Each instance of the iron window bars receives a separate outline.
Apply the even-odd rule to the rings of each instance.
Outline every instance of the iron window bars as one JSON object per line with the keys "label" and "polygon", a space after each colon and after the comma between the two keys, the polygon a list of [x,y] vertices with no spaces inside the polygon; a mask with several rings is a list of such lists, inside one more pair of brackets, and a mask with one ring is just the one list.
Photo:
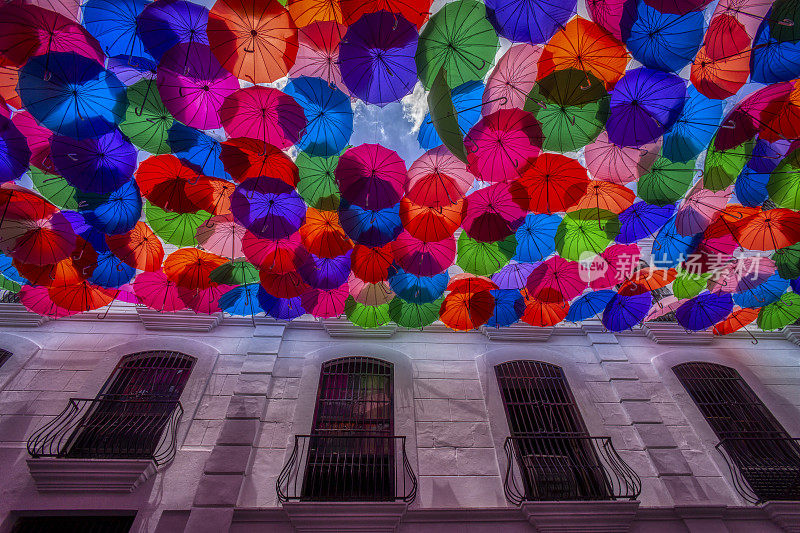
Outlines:
{"label": "iron window bars", "polygon": [[12,356],[12,353],[8,351],[0,349],[0,367],[2,367],[5,362]]}

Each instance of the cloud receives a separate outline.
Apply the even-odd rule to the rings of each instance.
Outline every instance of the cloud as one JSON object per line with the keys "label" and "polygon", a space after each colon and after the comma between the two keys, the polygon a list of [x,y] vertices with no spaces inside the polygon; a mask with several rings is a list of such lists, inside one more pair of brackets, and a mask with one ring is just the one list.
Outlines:
{"label": "cloud", "polygon": [[417,133],[428,111],[427,95],[424,87],[421,82],[417,82],[412,93],[408,95],[401,100],[405,119],[412,124],[411,129],[411,133]]}

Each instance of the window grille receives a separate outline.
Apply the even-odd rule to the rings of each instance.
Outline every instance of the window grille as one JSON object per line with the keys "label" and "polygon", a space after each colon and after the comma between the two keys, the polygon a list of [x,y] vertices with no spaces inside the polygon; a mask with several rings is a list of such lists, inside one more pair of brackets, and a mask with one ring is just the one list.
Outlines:
{"label": "window grille", "polygon": [[8,351],[0,349],[0,367],[2,367],[5,362],[12,356],[12,353]]}
{"label": "window grille", "polygon": [[135,516],[28,516],[18,518],[11,530],[11,533],[42,533],[65,532],[96,533],[128,533],[134,521]]}

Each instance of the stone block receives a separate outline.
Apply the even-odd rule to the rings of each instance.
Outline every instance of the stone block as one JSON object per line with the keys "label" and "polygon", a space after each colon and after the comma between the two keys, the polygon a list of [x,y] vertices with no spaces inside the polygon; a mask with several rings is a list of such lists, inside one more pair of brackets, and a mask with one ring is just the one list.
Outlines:
{"label": "stone block", "polygon": [[266,395],[269,391],[271,376],[270,374],[240,374],[233,390],[234,394]]}
{"label": "stone block", "polygon": [[474,360],[468,361],[445,361],[444,368],[446,375],[452,378],[466,378],[477,379],[478,377],[476,364]]}
{"label": "stone block", "polygon": [[[186,532],[199,533],[218,533],[224,531],[229,531],[233,516],[233,507],[226,508],[193,508],[186,523]],[[169,533],[176,533],[174,530]]]}
{"label": "stone block", "polygon": [[445,399],[423,399],[421,400],[415,400],[415,415],[416,421],[450,421],[450,407],[449,400]]}
{"label": "stone block", "polygon": [[623,401],[622,406],[630,418],[631,422],[636,423],[661,423],[662,419],[654,404],[644,401]]}
{"label": "stone block", "polygon": [[496,456],[496,450],[493,448],[458,448],[456,453],[457,463],[457,474],[463,476],[483,475],[490,476],[499,476],[499,469]]}
{"label": "stone block", "polygon": [[505,507],[507,503],[504,494],[500,477],[490,476],[419,476],[419,490],[417,500],[421,507],[444,508],[466,508]]}
{"label": "stone block", "polygon": [[254,441],[259,424],[258,420],[254,419],[231,419],[224,421],[221,432],[217,441],[217,445],[252,445]]}
{"label": "stone block", "polygon": [[650,457],[646,451],[638,450],[618,450],[618,452],[623,461],[640,477],[656,477],[658,474],[654,468]]}
{"label": "stone block", "polygon": [[[281,324],[268,324],[266,325],[260,325],[256,326],[253,337],[282,337],[284,333],[285,329],[285,325]],[[253,345],[260,345],[263,339],[259,339],[253,342]]]}
{"label": "stone block", "polygon": [[413,384],[415,398],[425,399],[429,398],[466,399],[468,386],[480,388],[478,381],[467,380],[451,379],[446,378],[442,379],[438,379],[416,378]]}
{"label": "stone block", "polygon": [[285,422],[262,422],[260,435],[256,445],[260,448],[276,448],[285,449],[294,443],[294,436],[292,430],[293,426],[292,422]]}
{"label": "stone block", "polygon": [[678,447],[668,428],[662,424],[633,424],[638,433],[643,443],[646,448],[665,448]]}
{"label": "stone block", "polygon": [[598,403],[600,404],[595,404],[601,416],[604,425],[629,425],[631,421],[625,409],[618,403]]}
{"label": "stone block", "polygon": [[660,478],[667,490],[676,505],[688,505],[706,502],[707,498],[706,494],[699,482],[692,476],[666,476]]}
{"label": "stone block", "polygon": [[456,449],[451,447],[442,447],[438,448],[421,448],[417,450],[417,457],[419,465],[419,469],[418,476],[429,476],[456,475],[458,471]]}
{"label": "stone block", "polygon": [[296,404],[296,400],[280,399],[267,399],[266,406],[263,416],[263,421],[276,422],[284,422],[292,419]]}
{"label": "stone block", "polygon": [[272,373],[276,359],[276,355],[270,354],[248,354],[243,363],[241,371],[243,373]]}
{"label": "stone block", "polygon": [[230,398],[229,396],[214,396],[204,395],[201,401],[196,415],[195,416],[196,419],[221,419],[225,418],[225,414],[227,409]]}
{"label": "stone block", "polygon": [[628,358],[622,347],[617,344],[602,344],[598,345],[594,345],[593,348],[597,355],[600,362],[623,361],[628,361]]}
{"label": "stone block", "polygon": [[487,420],[487,416],[485,404],[483,400],[449,400],[450,404],[450,419],[453,421],[483,421]]}
{"label": "stone block", "polygon": [[414,378],[445,378],[445,361],[441,360],[414,360],[412,363]]}
{"label": "stone block", "polygon": [[257,396],[235,395],[230,398],[230,402],[227,409],[226,418],[232,419],[241,418],[260,418],[264,411],[267,400],[265,396]]}
{"label": "stone block", "polygon": [[194,506],[213,506],[217,507],[224,506],[235,506],[243,479],[243,476],[238,474],[230,475],[226,474],[220,475],[207,474],[202,477],[195,494]]}
{"label": "stone block", "polygon": [[205,465],[204,472],[208,474],[245,474],[249,460],[252,448],[249,446],[220,446],[215,447]]}
{"label": "stone block", "polygon": [[692,475],[692,471],[684,456],[678,448],[652,448],[647,451],[658,474],[663,476],[686,475]]}
{"label": "stone block", "polygon": [[608,361],[603,361],[601,364],[602,368],[606,371],[610,379],[631,380],[638,379],[638,375],[634,366],[628,362]]}
{"label": "stone block", "polygon": [[652,404],[655,409],[657,410],[665,425],[687,425],[688,423],[686,418],[678,405],[674,403],[657,402]]}
{"label": "stone block", "polygon": [[692,473],[696,476],[710,477],[722,475],[714,462],[705,451],[684,449],[681,452],[689,465]]}
{"label": "stone block", "polygon": [[637,380],[613,380],[612,378],[611,382],[615,389],[621,400],[639,400],[641,401],[650,400],[650,395],[642,383]]}
{"label": "stone block", "polygon": [[585,385],[593,402],[598,403],[619,403],[620,399],[615,389],[608,380],[604,382],[586,382]]}

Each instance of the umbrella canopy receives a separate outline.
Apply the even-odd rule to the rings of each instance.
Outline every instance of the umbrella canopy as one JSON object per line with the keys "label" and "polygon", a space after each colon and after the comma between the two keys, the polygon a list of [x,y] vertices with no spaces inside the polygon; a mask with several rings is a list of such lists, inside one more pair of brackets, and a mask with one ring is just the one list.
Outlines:
{"label": "umbrella canopy", "polygon": [[[347,31],[347,27],[333,20],[314,22],[308,25],[299,24],[298,37],[298,51],[294,65],[288,73],[291,78],[303,76],[320,78],[349,95],[348,89],[343,82],[339,65],[339,49],[342,38]],[[290,13],[294,4],[289,4]]]}
{"label": "umbrella canopy", "polygon": [[468,170],[465,164],[450,153],[446,147],[440,146],[428,151],[413,162],[408,170],[407,197],[417,204],[432,207],[441,207],[452,204],[463,198],[472,186],[475,178]]}
{"label": "umbrella canopy", "polygon": [[456,262],[465,272],[482,276],[492,275],[500,270],[514,255],[517,243],[512,235],[501,241],[493,242],[483,242],[472,239],[464,232],[458,237],[458,253]]}
{"label": "umbrella canopy", "polygon": [[724,294],[704,293],[689,300],[680,306],[675,312],[677,322],[690,331],[699,331],[707,329],[724,318],[729,315],[733,308],[733,301],[730,294]]}
{"label": "umbrella canopy", "polygon": [[389,271],[394,259],[393,244],[388,244],[384,246],[372,248],[362,245],[356,244],[353,248],[351,259],[351,267],[355,276],[369,283],[374,283],[387,280],[389,276]]}
{"label": "umbrella canopy", "polygon": [[422,328],[435,322],[439,317],[439,312],[442,302],[441,300],[421,304],[411,303],[399,298],[395,298],[389,304],[389,315],[392,320],[400,326],[415,329]]}
{"label": "umbrella canopy", "polygon": [[248,137],[255,138],[281,149],[287,148],[297,143],[306,132],[307,120],[302,107],[292,97],[291,91],[284,92],[271,88],[259,86],[252,86],[247,88],[237,90],[225,98],[219,110],[221,123],[230,137]]}
{"label": "umbrella canopy", "polygon": [[658,159],[661,148],[661,140],[638,147],[628,147],[617,145],[609,139],[608,133],[604,131],[591,143],[585,147],[584,152],[586,167],[594,178],[621,184],[625,184],[635,181],[650,170],[654,162]]}
{"label": "umbrella canopy", "polygon": [[562,218],[558,215],[528,214],[522,224],[516,229],[515,238],[517,245],[514,259],[525,262],[532,262],[541,261],[555,251],[556,246],[555,237]]}
{"label": "umbrella canopy", "polygon": [[111,252],[127,265],[137,269],[149,272],[154,272],[160,269],[164,255],[163,245],[149,226],[140,220],[131,230],[125,233],[106,237],[106,242]]}
{"label": "umbrella canopy", "polygon": [[323,211],[309,208],[306,213],[306,221],[300,229],[303,245],[313,254],[323,257],[335,257],[343,254],[352,248],[353,244],[340,224],[338,213],[334,211]]}
{"label": "umbrella canopy", "polygon": [[152,58],[137,32],[137,18],[148,3],[144,0],[125,0],[121,1],[103,0],[87,0],[82,6],[83,15],[82,23],[86,30],[96,37],[107,55],[112,56],[120,55],[138,57],[148,59]]}
{"label": "umbrella canopy", "polygon": [[346,234],[355,242],[369,246],[382,246],[394,240],[404,228],[401,217],[399,204],[385,209],[373,211],[364,209],[342,199],[339,206],[339,221]]}
{"label": "umbrella canopy", "polygon": [[286,154],[276,147],[258,140],[244,137],[226,140],[220,146],[220,159],[226,171],[238,182],[242,182],[247,179],[265,176],[281,180],[293,188],[297,183],[299,178],[297,166]]}
{"label": "umbrella canopy", "polygon": [[341,197],[335,177],[335,170],[338,163],[338,155],[326,158],[311,156],[305,153],[299,153],[295,162],[297,167],[299,178],[296,185],[297,191],[309,206],[321,210],[334,210],[338,209]]}
{"label": "umbrella canopy", "polygon": [[761,329],[766,331],[780,329],[796,321],[800,316],[800,295],[793,293],[785,293],[779,300],[760,309],[757,320],[757,324]]}
{"label": "umbrella canopy", "polygon": [[294,98],[294,101],[302,107],[305,117],[305,133],[299,141],[298,148],[313,156],[326,157],[335,156],[346,147],[353,131],[353,113],[348,96],[319,78],[311,78],[303,76],[292,80],[284,89],[285,93]]}
{"label": "umbrella canopy", "polygon": [[535,268],[528,277],[526,284],[526,288],[529,294],[544,302],[549,303],[568,301],[581,294],[586,287],[587,283],[582,277],[578,263],[573,261],[569,261],[559,256],[555,256],[548,259]]}
{"label": "umbrella canopy", "polygon": [[145,48],[153,58],[159,61],[169,49],[178,44],[194,44],[208,45],[207,33],[208,9],[188,0],[167,0],[163,1],[148,3],[137,17],[137,32]]}
{"label": "umbrella canopy", "polygon": [[462,225],[466,233],[474,239],[484,242],[490,242],[503,239],[514,233],[522,222],[526,214],[524,207],[528,199],[524,188],[514,181],[510,183],[497,183],[470,193],[466,198]]}
{"label": "umbrella canopy", "polygon": [[483,85],[478,81],[471,81],[461,85],[452,90],[446,85],[446,72],[443,68],[435,78],[428,96],[428,106],[430,111],[421,125],[417,139],[422,148],[429,149],[443,144],[462,161],[467,162],[467,157],[463,142],[465,132],[469,131],[481,117],[481,95],[483,91]]}
{"label": "umbrella canopy", "polygon": [[619,232],[620,225],[617,216],[610,211],[595,209],[581,209],[566,214],[558,228],[555,237],[556,249],[561,257],[568,260],[577,261],[586,259],[600,253],[612,242]]}
{"label": "umbrella canopy", "polygon": [[611,290],[602,290],[588,293],[583,295],[571,303],[569,311],[565,319],[572,322],[579,322],[593,318],[602,312],[617,293]]}
{"label": "umbrella canopy", "polygon": [[[410,303],[421,304],[432,302],[440,298],[446,289],[449,279],[449,275],[445,272],[432,276],[418,276],[405,271],[400,268],[396,268],[390,273],[389,280],[391,291],[380,290],[381,284],[376,284],[380,292],[379,297],[384,298],[388,295],[391,298],[392,292],[402,299]],[[360,295],[355,298],[360,301],[362,300],[358,297],[364,295]]]}
{"label": "umbrella canopy", "polygon": [[733,191],[732,187],[719,191],[714,191],[704,188],[702,179],[695,184],[676,212],[676,229],[684,236],[694,235],[704,231],[723,208],[730,198]]}
{"label": "umbrella canopy", "polygon": [[762,211],[742,220],[734,226],[734,234],[738,242],[742,247],[752,250],[775,250],[793,245],[800,241],[800,214],[793,210],[787,209],[774,209],[766,211]]}
{"label": "umbrella canopy", "polygon": [[692,184],[695,175],[694,160],[686,163],[674,162],[665,157],[660,157],[652,163],[649,171],[640,178],[637,184],[637,195],[648,203],[662,207],[674,204],[684,196]]}
{"label": "umbrella canopy", "polygon": [[19,179],[26,170],[31,158],[31,150],[25,137],[15,125],[12,120],[6,117],[0,117],[0,182],[11,181]]}
{"label": "umbrella canopy", "polygon": [[445,271],[452,263],[456,255],[456,246],[455,239],[451,236],[440,241],[427,242],[419,240],[406,231],[403,231],[392,244],[392,249],[395,261],[406,271],[416,275],[425,276],[431,276]]}
{"label": "umbrella canopy", "polygon": [[431,0],[339,0],[343,16],[346,23],[351,24],[361,18],[364,14],[377,12],[382,10],[391,13],[401,15],[412,23],[418,28],[424,24],[430,14]]}
{"label": "umbrella canopy", "polygon": [[221,160],[222,144],[218,139],[204,133],[200,130],[186,126],[178,122],[173,122],[167,133],[166,142],[170,150],[180,159],[196,170],[201,174],[226,179],[231,179],[230,175],[226,170]]}
{"label": "umbrella canopy", "polygon": [[556,212],[565,211],[575,205],[585,194],[589,184],[589,180],[585,169],[576,160],[557,154],[544,153],[532,160],[524,167],[519,182],[525,189],[530,199],[529,208],[532,212],[550,214]]}
{"label": "umbrella canopy", "polygon": [[441,304],[439,314],[441,321],[448,327],[457,331],[468,331],[477,328],[486,323],[492,318],[495,308],[495,299],[491,292],[487,291],[456,293],[452,292],[445,297]]}
{"label": "umbrella canopy", "polygon": [[521,263],[513,262],[506,265],[496,273],[492,274],[491,279],[500,289],[524,289],[529,275],[538,265],[538,263]]}
{"label": "umbrella canopy", "polygon": [[239,184],[231,197],[231,211],[236,221],[255,234],[262,237],[273,239],[278,239],[286,237],[297,231],[303,223],[305,218],[305,204],[298,194],[284,182],[274,178],[262,177],[250,178]]}
{"label": "umbrella canopy", "polygon": [[365,209],[377,210],[387,208],[399,202],[405,189],[408,177],[405,163],[394,151],[377,144],[364,144],[345,151],[340,157],[336,168],[335,175],[342,197],[354,204]]}
{"label": "umbrella canopy", "polygon": [[494,298],[494,310],[486,325],[490,327],[505,327],[517,322],[521,318],[525,311],[526,305],[523,297],[519,290],[511,289],[496,289],[489,292]]}
{"label": "umbrella canopy", "polygon": [[464,142],[467,153],[468,167],[471,173],[482,180],[496,183],[516,179],[528,159],[536,157],[540,152],[543,139],[541,127],[532,114],[518,109],[502,109],[482,118],[467,134]]}
{"label": "umbrella canopy", "polygon": [[174,119],[163,104],[155,81],[151,79],[143,79],[129,86],[127,90],[128,106],[125,112],[125,119],[120,123],[119,128],[135,146],[154,154],[163,154],[171,151],[168,141],[169,132],[174,123]]}
{"label": "umbrella canopy", "polygon": [[758,309],[738,308],[734,307],[734,311],[727,317],[713,326],[713,335],[727,335],[744,328],[756,320],[760,312]]}
{"label": "umbrella canopy", "polygon": [[417,238],[427,241],[437,241],[455,233],[462,221],[465,202],[462,200],[446,206],[432,207],[416,204],[406,197],[399,203],[399,215],[402,226],[397,225],[400,229],[404,228]]}
{"label": "umbrella canopy", "polygon": [[350,321],[366,329],[376,328],[388,323],[391,319],[389,312],[389,304],[385,304],[377,306],[368,306],[357,302],[350,296],[347,300],[345,306],[345,314]]}
{"label": "umbrella canopy", "polygon": [[535,43],[543,43],[549,40],[557,30],[563,28],[565,23],[572,17],[576,9],[576,1],[572,0],[553,1],[534,3],[523,0],[486,0],[487,16],[495,28],[498,34],[512,41]]}
{"label": "umbrella canopy", "polygon": [[660,10],[644,1],[638,4],[637,15],[630,25],[624,24],[622,36],[634,59],[649,68],[670,72],[678,72],[685,66],[692,62],[703,40],[704,32],[704,17],[702,11],[690,11],[683,14],[674,14]]}
{"label": "umbrella canopy", "polygon": [[663,144],[663,152],[666,157],[675,162],[687,162],[696,158],[709,144],[720,122],[723,110],[723,101],[708,98],[691,85],[687,91],[687,97],[682,111],[669,131],[664,135]]}
{"label": "umbrella canopy", "polygon": [[524,108],[527,96],[533,88],[537,79],[538,63],[543,47],[526,44],[516,44],[509,48],[496,63],[487,79],[482,99],[482,115],[488,115],[500,109]]}
{"label": "umbrella canopy", "polygon": [[652,304],[652,298],[650,293],[646,292],[641,294],[630,296],[625,296],[617,294],[610,300],[603,312],[602,322],[605,328],[613,332],[623,331],[631,328],[635,325],[642,322],[646,316]]}
{"label": "umbrella canopy", "polygon": [[675,206],[670,204],[665,206],[651,205],[644,201],[640,201],[633,204],[629,207],[619,214],[620,230],[619,235],[615,237],[615,241],[623,244],[629,244],[651,235],[658,231],[672,216],[675,210]]}
{"label": "umbrella canopy", "polygon": [[51,158],[59,174],[65,178],[69,183],[85,192],[103,194],[110,193],[118,189],[126,182],[132,178],[136,167],[137,157],[136,150],[119,130],[112,130],[111,132],[96,138],[77,140],[70,137],[56,135],[51,140]]}

